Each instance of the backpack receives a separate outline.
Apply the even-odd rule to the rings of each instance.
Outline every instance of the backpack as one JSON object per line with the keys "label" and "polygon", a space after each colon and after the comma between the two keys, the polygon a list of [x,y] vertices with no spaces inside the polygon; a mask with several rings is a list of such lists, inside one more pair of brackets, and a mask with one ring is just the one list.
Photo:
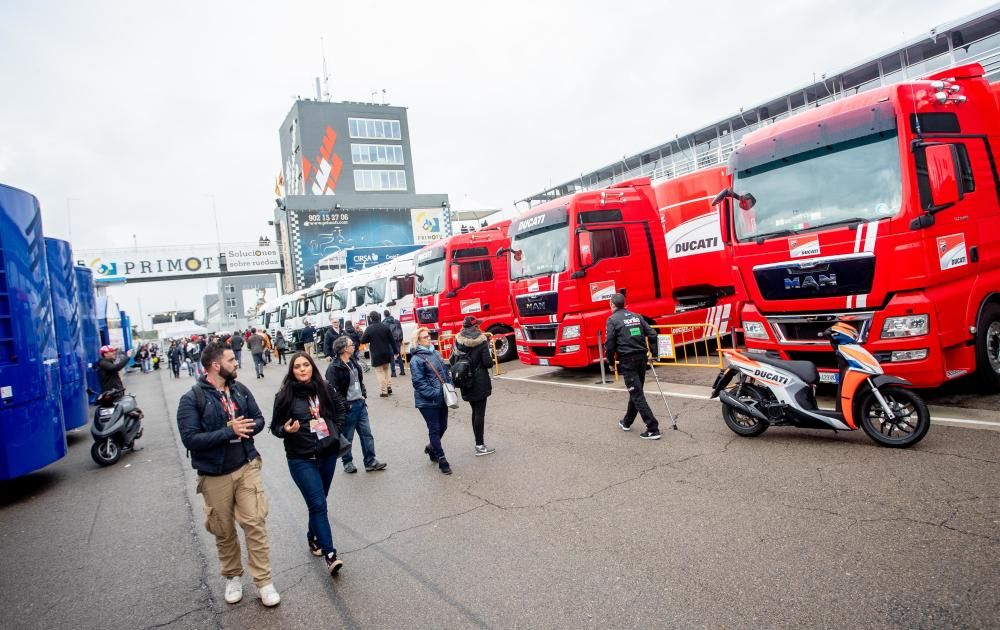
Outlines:
{"label": "backpack", "polygon": [[473,370],[469,356],[465,351],[458,350],[457,345],[453,351],[455,360],[450,369],[453,384],[460,388],[466,388],[472,385],[473,381]]}

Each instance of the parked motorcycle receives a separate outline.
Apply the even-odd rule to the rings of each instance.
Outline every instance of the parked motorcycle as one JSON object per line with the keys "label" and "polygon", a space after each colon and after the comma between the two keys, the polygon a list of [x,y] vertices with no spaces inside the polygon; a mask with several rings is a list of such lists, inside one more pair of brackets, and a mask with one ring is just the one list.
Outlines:
{"label": "parked motorcycle", "polygon": [[761,435],[769,426],[789,426],[850,431],[857,430],[859,425],[870,438],[881,446],[901,448],[912,446],[925,437],[930,425],[930,417],[926,405],[916,393],[909,389],[910,383],[904,379],[885,374],[876,358],[858,344],[859,335],[855,328],[841,321],[819,335],[829,340],[837,357],[839,376],[835,410],[820,409],[816,403],[815,390],[820,375],[811,361],[788,361],[757,355],[749,356],[737,350],[723,350],[725,365],[713,385],[712,398],[718,397],[723,404],[723,417],[728,427],[737,434],[749,437]]}
{"label": "parked motorcycle", "polygon": [[138,407],[134,396],[125,393],[124,390],[117,389],[103,392],[97,399],[95,414],[91,429],[91,434],[95,441],[91,449],[91,454],[94,461],[101,466],[110,466],[117,462],[125,450],[133,450],[135,441],[142,437],[143,429],[141,421],[144,415]]}

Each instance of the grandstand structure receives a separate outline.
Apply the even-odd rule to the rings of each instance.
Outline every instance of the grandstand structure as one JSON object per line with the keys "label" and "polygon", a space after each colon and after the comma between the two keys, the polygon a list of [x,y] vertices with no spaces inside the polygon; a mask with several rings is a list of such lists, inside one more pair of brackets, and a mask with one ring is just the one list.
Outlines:
{"label": "grandstand structure", "polygon": [[976,13],[932,29],[928,33],[829,76],[824,74],[819,80],[752,107],[742,108],[738,113],[685,134],[678,134],[674,139],[626,157],[561,184],[524,198],[514,204],[520,210],[583,190],[602,188],[616,182],[635,177],[648,176],[655,181],[672,178],[704,168],[724,164],[743,136],[752,131],[793,115],[803,110],[872,89],[923,76],[942,69],[973,62],[981,63],[992,81],[1000,80],[1000,4],[995,4]]}

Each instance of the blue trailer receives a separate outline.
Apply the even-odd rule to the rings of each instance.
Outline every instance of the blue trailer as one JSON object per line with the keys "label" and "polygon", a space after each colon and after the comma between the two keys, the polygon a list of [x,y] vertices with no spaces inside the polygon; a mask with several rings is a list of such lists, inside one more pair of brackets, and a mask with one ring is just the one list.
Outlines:
{"label": "blue trailer", "polygon": [[68,241],[50,238],[45,238],[49,280],[55,324],[57,346],[59,357],[62,409],[65,427],[67,431],[87,425],[89,413],[89,405],[86,392],[85,365],[77,289],[71,247]]}
{"label": "blue trailer", "polygon": [[101,343],[98,321],[96,288],[94,283],[92,270],[84,266],[75,266],[74,271],[76,278],[78,301],[85,367],[86,381],[89,403],[93,403],[100,392],[100,380],[96,369]]}
{"label": "blue trailer", "polygon": [[10,479],[24,475],[54,462],[66,455],[67,445],[61,406],[59,364],[40,207],[37,199],[29,193],[0,184],[0,479]]}

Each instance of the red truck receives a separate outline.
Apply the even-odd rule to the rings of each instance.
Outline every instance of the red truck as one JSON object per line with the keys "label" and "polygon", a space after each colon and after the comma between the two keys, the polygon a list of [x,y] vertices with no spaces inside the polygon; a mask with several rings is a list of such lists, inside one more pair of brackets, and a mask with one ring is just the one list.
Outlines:
{"label": "red truck", "polygon": [[728,162],[733,185],[717,197],[724,205],[721,224],[749,299],[741,316],[748,351],[786,360],[808,359],[821,368],[823,380],[836,382],[834,355],[819,333],[836,321],[846,321],[859,329],[865,347],[876,356],[887,372],[909,380],[917,387],[932,387],[974,372],[985,387],[1000,390],[1000,202],[1000,116],[997,87],[986,82],[982,66],[971,64],[936,73],[928,78],[874,89],[799,114],[748,134]]}
{"label": "red truck", "polygon": [[508,288],[509,275],[507,257],[496,255],[510,243],[507,231],[511,221],[504,221],[475,232],[456,235],[425,247],[416,253],[415,315],[418,325],[430,327],[435,340],[442,333],[458,334],[465,316],[472,315],[483,321],[482,329],[495,335],[497,355],[500,361],[512,360],[516,355],[513,337],[514,320]]}
{"label": "red truck", "polygon": [[[710,194],[726,174],[703,172],[653,188],[648,177],[628,180],[602,190],[580,192],[544,204],[515,220],[510,227],[510,288],[518,318],[517,349],[521,363],[581,368],[601,360],[599,350],[609,312],[608,298],[617,291],[626,294],[628,308],[659,324],[722,324],[724,313],[728,328],[735,298],[731,270],[718,228],[718,214],[709,206]],[[691,326],[687,331],[675,332],[674,344],[700,338],[708,327]],[[725,262],[696,271],[696,252]],[[715,226],[702,227],[697,218],[709,213]]]}

